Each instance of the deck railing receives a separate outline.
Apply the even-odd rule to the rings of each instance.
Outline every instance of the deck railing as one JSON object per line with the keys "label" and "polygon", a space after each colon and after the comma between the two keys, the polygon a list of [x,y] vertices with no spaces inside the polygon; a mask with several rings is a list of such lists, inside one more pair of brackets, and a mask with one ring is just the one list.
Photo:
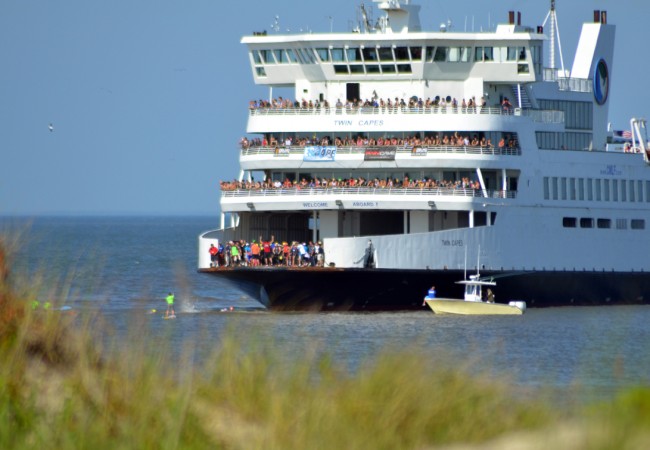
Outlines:
{"label": "deck railing", "polygon": [[[414,148],[422,151],[428,155],[429,153],[436,154],[473,155],[479,155],[502,156],[502,155],[515,156],[521,155],[521,149],[518,147],[505,147],[455,146],[362,146],[341,146],[336,148],[336,155],[358,155],[363,156],[367,148],[377,148],[389,150],[395,150],[396,154],[405,155],[412,154],[414,159],[422,157],[422,153],[414,152]],[[242,149],[242,156],[274,155],[280,157],[286,157],[292,155],[304,155],[305,147],[301,146],[291,146],[280,145],[276,146],[254,146]]]}
{"label": "deck railing", "polygon": [[328,116],[393,115],[480,115],[503,116],[526,116],[537,122],[548,123],[564,123],[564,113],[560,111],[537,110],[526,108],[478,107],[455,107],[451,106],[413,107],[406,106],[380,107],[352,107],[346,106],[340,107],[330,106],[326,107],[322,105],[318,107],[305,108],[297,107],[275,108],[270,107],[252,108],[248,110],[251,117],[262,116]]}
{"label": "deck railing", "polygon": [[483,195],[483,190],[479,189],[445,187],[425,188],[402,188],[350,187],[331,187],[321,188],[317,187],[295,188],[256,189],[246,189],[222,190],[222,197],[229,198],[279,197],[288,196],[336,196],[338,197],[352,195],[359,195],[409,197],[449,196],[492,198],[516,198],[516,191],[492,190],[487,190],[487,197]]}
{"label": "deck railing", "polygon": [[543,71],[543,80],[549,82],[557,82],[559,90],[564,91],[589,93],[593,91],[593,80],[589,79],[575,78],[563,76],[562,69],[557,69],[545,68]]}

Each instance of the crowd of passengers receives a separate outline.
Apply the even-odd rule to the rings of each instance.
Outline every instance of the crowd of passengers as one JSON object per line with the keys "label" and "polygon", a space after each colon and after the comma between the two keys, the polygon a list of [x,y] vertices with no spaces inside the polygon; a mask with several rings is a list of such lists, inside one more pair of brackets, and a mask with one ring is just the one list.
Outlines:
{"label": "crowd of passengers", "polygon": [[438,181],[427,177],[422,179],[411,179],[405,176],[403,180],[392,178],[381,179],[377,178],[367,180],[362,177],[345,179],[337,178],[316,178],[308,179],[303,178],[299,181],[295,180],[291,181],[287,178],[282,182],[278,180],[252,181],[243,180],[221,181],[220,185],[221,191],[248,190],[282,189],[337,188],[355,188],[359,187],[378,188],[407,188],[430,189],[463,189],[480,190],[480,183],[464,177],[460,180],[451,181],[447,180]]}
{"label": "crowd of passengers", "polygon": [[[492,141],[484,136],[480,138],[477,134],[464,136],[456,131],[453,135],[445,134],[421,138],[417,136],[409,136],[401,138],[387,136],[375,138],[360,135],[356,137],[338,137],[332,138],[328,136],[320,137],[307,137],[289,136],[279,141],[274,136],[250,139],[243,137],[240,141],[240,146],[244,149],[255,147],[287,147],[298,146],[302,147],[314,145],[344,147],[378,147],[387,146],[416,147],[420,146],[427,147],[443,146],[456,147],[471,147],[494,148]],[[511,149],[519,147],[516,139],[502,137],[497,145],[499,149],[507,148]]]}
{"label": "crowd of passengers", "polygon": [[300,243],[295,241],[290,244],[286,242],[276,242],[273,235],[270,240],[263,240],[260,235],[260,239],[249,242],[245,240],[229,241],[224,245],[220,242],[216,247],[213,243],[209,249],[211,260],[211,267],[222,267],[249,266],[253,267],[264,266],[309,267],[311,266],[320,267],[324,266],[324,249],[321,242],[304,242]]}
{"label": "crowd of passengers", "polygon": [[[339,99],[335,104],[336,110],[352,110],[362,108],[384,108],[388,109],[421,108],[443,108],[448,107],[455,108],[472,109],[478,107],[482,108],[487,106],[486,98],[482,97],[477,101],[475,96],[467,100],[463,98],[460,103],[457,99],[450,96],[436,96],[433,100],[429,97],[425,100],[414,96],[407,100],[396,97],[392,101],[389,97],[385,100],[376,98],[363,100],[359,99],[349,100],[343,102]],[[327,109],[331,107],[327,100],[308,100],[302,99],[302,101],[286,99],[279,97],[271,100],[253,100],[249,102],[249,109],[253,110],[264,109],[292,109],[317,110],[322,108]],[[504,97],[500,104],[504,111],[509,112],[512,110],[513,106],[507,97]]]}

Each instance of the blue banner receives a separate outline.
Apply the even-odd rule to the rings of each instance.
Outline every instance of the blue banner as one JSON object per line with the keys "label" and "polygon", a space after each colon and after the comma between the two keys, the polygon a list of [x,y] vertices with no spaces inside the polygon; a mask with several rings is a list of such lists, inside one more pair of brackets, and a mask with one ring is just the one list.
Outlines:
{"label": "blue banner", "polygon": [[335,159],[337,148],[336,146],[307,146],[304,150],[304,161],[322,161],[327,162],[334,161]]}

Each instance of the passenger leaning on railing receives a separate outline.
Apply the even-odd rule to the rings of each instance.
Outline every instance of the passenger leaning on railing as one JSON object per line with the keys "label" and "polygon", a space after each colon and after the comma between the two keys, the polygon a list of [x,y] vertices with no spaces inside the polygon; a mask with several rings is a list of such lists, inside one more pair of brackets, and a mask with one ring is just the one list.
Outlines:
{"label": "passenger leaning on railing", "polygon": [[456,181],[444,180],[437,181],[430,178],[414,179],[405,176],[403,180],[389,177],[384,179],[375,178],[368,181],[362,177],[345,179],[339,178],[316,178],[305,179],[290,181],[287,177],[283,182],[268,180],[262,182],[246,181],[221,182],[221,189],[225,191],[246,190],[296,189],[297,190],[313,188],[321,189],[334,188],[391,188],[446,189],[450,190],[465,189],[476,190],[480,189],[479,181],[473,181],[466,177]]}

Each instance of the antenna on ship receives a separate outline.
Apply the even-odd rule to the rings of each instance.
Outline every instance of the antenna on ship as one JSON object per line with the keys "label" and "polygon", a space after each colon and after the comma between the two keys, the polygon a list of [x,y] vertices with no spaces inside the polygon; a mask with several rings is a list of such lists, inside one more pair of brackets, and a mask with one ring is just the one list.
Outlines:
{"label": "antenna on ship", "polygon": [[550,40],[549,63],[549,68],[555,71],[555,60],[556,34],[557,36],[557,45],[560,56],[562,75],[564,77],[565,71],[560,36],[555,5],[555,0],[551,0],[551,8],[542,26],[544,27],[549,19],[551,20],[550,29]]}
{"label": "antenna on ship", "polygon": [[278,15],[276,15],[274,19],[274,23],[271,25],[271,29],[275,31],[275,32],[279,32],[280,28],[279,19],[280,19]]}
{"label": "antenna on ship", "polygon": [[362,21],[364,28],[365,33],[369,33],[372,28],[372,26],[366,10],[365,5],[361,2],[359,9],[361,15]]}

